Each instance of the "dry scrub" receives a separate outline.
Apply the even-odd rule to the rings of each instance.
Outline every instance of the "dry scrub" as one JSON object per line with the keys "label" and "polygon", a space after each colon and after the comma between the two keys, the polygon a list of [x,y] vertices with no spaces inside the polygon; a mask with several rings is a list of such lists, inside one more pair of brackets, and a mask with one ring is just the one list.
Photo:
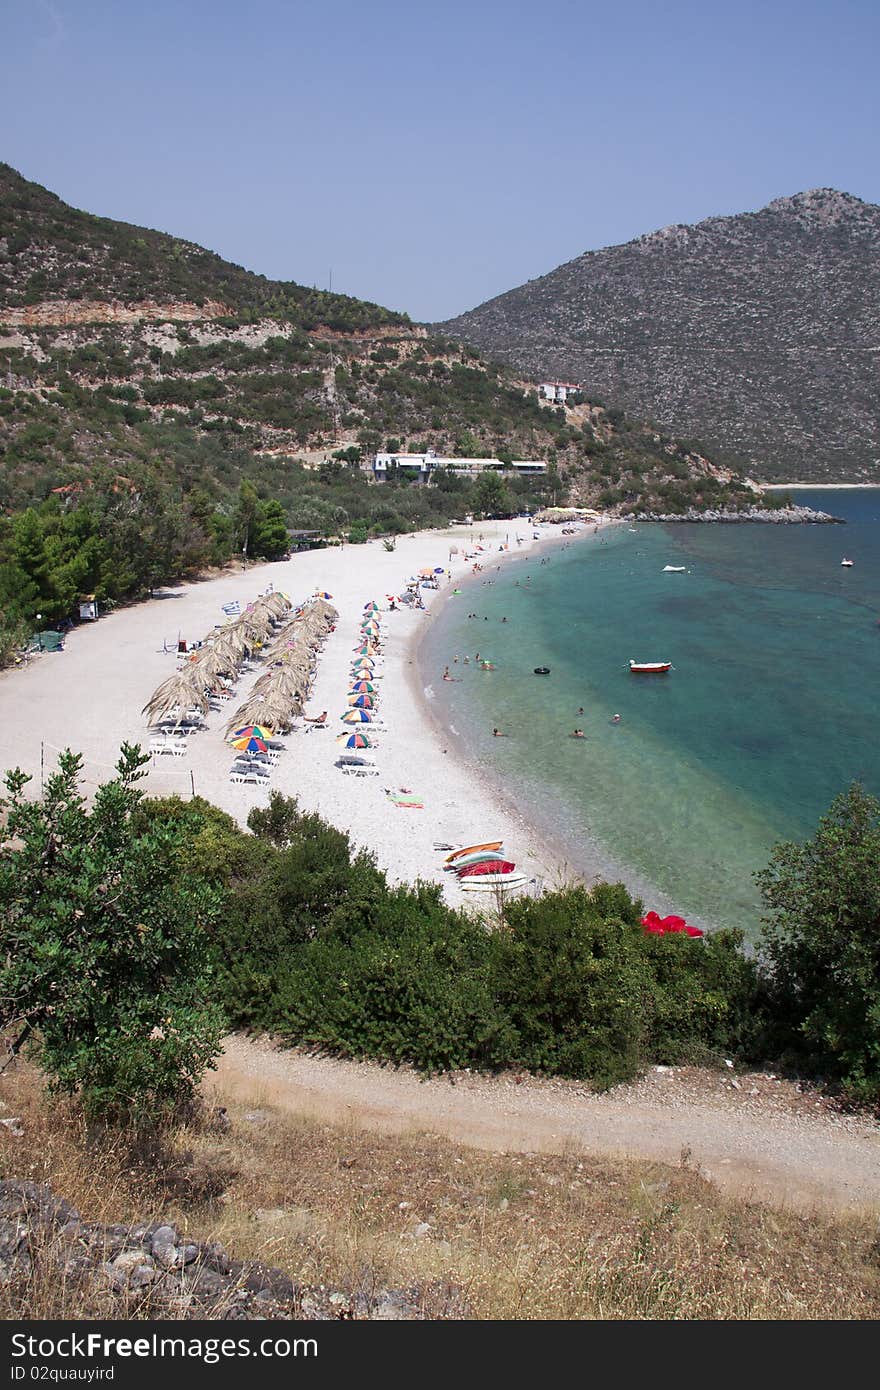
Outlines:
{"label": "dry scrub", "polygon": [[[880,1247],[875,1219],[797,1215],[722,1196],[683,1157],[679,1167],[540,1155],[497,1157],[459,1148],[435,1136],[382,1136],[303,1121],[269,1109],[230,1108],[227,1129],[216,1122],[179,1130],[170,1149],[136,1150],[120,1138],[90,1138],[71,1107],[45,1099],[35,1072],[23,1066],[2,1081],[3,1115],[21,1117],[22,1138],[0,1126],[3,1175],[48,1182],[91,1220],[126,1221],[164,1216],[199,1238],[217,1238],[239,1259],[255,1258],[287,1270],[295,1282],[359,1288],[436,1280],[459,1286],[477,1318],[876,1318],[880,1313]],[[34,1280],[22,1305],[9,1290],[0,1307],[2,1317],[89,1316],[90,1311]]]}

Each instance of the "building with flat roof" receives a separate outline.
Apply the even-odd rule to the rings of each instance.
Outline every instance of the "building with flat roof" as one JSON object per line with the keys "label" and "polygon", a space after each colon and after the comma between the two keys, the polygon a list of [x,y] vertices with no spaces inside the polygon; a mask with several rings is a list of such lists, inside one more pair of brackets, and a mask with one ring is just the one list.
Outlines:
{"label": "building with flat roof", "polygon": [[541,383],[539,390],[544,398],[561,404],[565,403],[569,396],[583,390],[579,384],[556,381]]}
{"label": "building with flat roof", "polygon": [[400,469],[411,476],[416,476],[420,482],[428,482],[432,473],[438,469],[446,469],[465,476],[475,477],[486,471],[505,471],[509,469],[516,475],[541,474],[547,471],[547,462],[542,460],[516,460],[509,463],[493,457],[482,458],[439,456],[430,451],[414,454],[378,452],[367,467],[376,481],[383,481],[393,469]]}

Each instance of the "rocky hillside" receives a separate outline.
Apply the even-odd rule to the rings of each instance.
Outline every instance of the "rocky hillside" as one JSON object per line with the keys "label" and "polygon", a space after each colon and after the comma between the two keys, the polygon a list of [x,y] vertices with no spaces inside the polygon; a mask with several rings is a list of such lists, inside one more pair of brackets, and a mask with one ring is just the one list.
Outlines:
{"label": "rocky hillside", "polygon": [[743,460],[761,480],[880,480],[880,397],[876,388],[880,349],[880,207],[831,189],[819,189],[775,200],[761,211],[665,228],[623,245],[592,251],[439,327],[533,376],[581,381],[589,395],[619,404],[635,416],[652,418],[676,435],[698,439],[717,457]]}
{"label": "rocky hillside", "polygon": [[[522,497],[524,503],[573,500],[602,505],[732,505],[753,498],[739,478],[654,428],[647,429],[584,399],[563,409],[542,401],[533,383],[451,339],[429,338],[425,330],[377,306],[255,276],[188,242],[76,211],[6,166],[0,166],[0,412],[3,469],[0,504],[12,510],[84,481],[98,466],[134,479],[161,457],[164,475],[186,492],[202,488],[220,508],[244,477],[283,502],[294,525],[315,525],[316,507],[299,505],[311,487],[303,472],[336,453],[352,466],[378,447],[431,448],[442,454],[550,459],[556,466],[550,491]],[[418,507],[399,506],[404,529],[424,520]],[[347,517],[319,516],[318,528],[359,520],[346,502]],[[451,516],[464,502],[458,496],[449,502]]]}

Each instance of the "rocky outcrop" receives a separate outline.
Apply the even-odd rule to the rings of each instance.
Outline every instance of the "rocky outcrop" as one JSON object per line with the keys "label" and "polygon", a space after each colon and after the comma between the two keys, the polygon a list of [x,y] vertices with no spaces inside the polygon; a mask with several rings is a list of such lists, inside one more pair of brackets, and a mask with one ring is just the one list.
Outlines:
{"label": "rocky outcrop", "polygon": [[55,1195],[49,1185],[16,1179],[0,1180],[0,1279],[24,1318],[29,1313],[28,1290],[37,1278],[42,1285],[41,1306],[53,1306],[52,1290],[57,1287],[59,1304],[90,1310],[84,1315],[112,1319],[134,1315],[163,1319],[433,1320],[468,1317],[468,1306],[460,1289],[441,1280],[394,1289],[376,1284],[367,1270],[354,1287],[299,1286],[283,1271],[256,1261],[234,1261],[219,1242],[195,1240],[170,1222],[107,1224],[86,1221],[68,1201]]}
{"label": "rocky outcrop", "polygon": [[227,305],[214,301],[197,304],[184,301],[157,302],[152,300],[124,303],[119,301],[73,300],[52,300],[25,306],[0,308],[0,321],[11,327],[43,327],[98,323],[129,324],[141,321],[182,321],[189,322],[214,319],[230,315],[233,310]]}
{"label": "rocky outcrop", "polygon": [[790,506],[781,508],[769,509],[756,507],[742,510],[710,509],[702,511],[692,509],[678,514],[640,513],[625,515],[620,519],[643,522],[690,522],[741,523],[745,522],[785,524],[845,524],[843,519],[803,506]]}

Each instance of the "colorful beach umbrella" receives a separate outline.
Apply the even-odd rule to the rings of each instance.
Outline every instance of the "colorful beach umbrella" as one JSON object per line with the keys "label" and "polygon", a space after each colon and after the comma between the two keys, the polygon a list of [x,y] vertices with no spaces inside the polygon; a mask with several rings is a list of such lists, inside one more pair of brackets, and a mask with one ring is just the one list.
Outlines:
{"label": "colorful beach umbrella", "polygon": [[373,669],[375,662],[372,658],[366,657],[359,657],[352,662],[353,669]]}
{"label": "colorful beach umbrella", "polygon": [[374,644],[366,643],[355,649],[357,655],[362,656],[375,656],[379,654],[379,648]]}
{"label": "colorful beach umbrella", "polygon": [[373,720],[373,715],[370,711],[360,708],[350,708],[344,715],[340,716],[342,722],[351,724],[360,723],[371,723]]}
{"label": "colorful beach umbrella", "polygon": [[374,708],[375,701],[371,695],[354,692],[348,695],[347,700],[349,706],[356,707],[362,709],[370,709]]}
{"label": "colorful beach umbrella", "polygon": [[368,680],[364,679],[355,679],[352,684],[349,693],[354,694],[375,694],[376,688],[374,684]]}
{"label": "colorful beach umbrella", "polygon": [[267,743],[261,738],[253,736],[245,736],[240,738],[234,738],[230,741],[232,746],[238,750],[249,753],[262,752],[267,752]]}
{"label": "colorful beach umbrella", "polygon": [[245,725],[233,731],[231,738],[235,739],[251,737],[264,740],[271,737],[273,732],[269,727],[256,724]]}
{"label": "colorful beach umbrella", "polygon": [[326,600],[331,600],[333,597],[333,595],[325,591],[316,590],[316,597]]}
{"label": "colorful beach umbrella", "polygon": [[374,601],[369,601],[364,607],[364,612],[376,612],[380,611],[379,605]]}
{"label": "colorful beach umbrella", "polygon": [[347,748],[352,749],[360,749],[371,748],[372,746],[368,738],[363,734],[359,732],[348,734],[344,732],[338,735],[336,741],[342,744]]}

